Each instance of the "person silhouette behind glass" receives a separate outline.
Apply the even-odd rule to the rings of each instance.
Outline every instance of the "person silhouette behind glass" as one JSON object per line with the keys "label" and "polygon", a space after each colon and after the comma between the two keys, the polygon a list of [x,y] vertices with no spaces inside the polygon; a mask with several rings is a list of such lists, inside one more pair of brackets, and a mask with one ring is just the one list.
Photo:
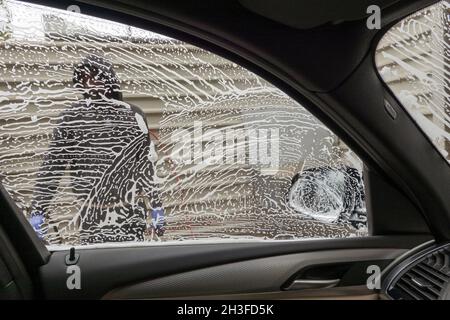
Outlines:
{"label": "person silhouette behind glass", "polygon": [[64,194],[68,187],[61,187],[60,179],[64,176],[70,175],[70,192],[76,195],[78,211],[74,223],[78,229],[79,240],[82,244],[125,241],[143,241],[149,228],[159,236],[163,236],[165,229],[164,210],[161,203],[157,186],[154,182],[156,154],[154,145],[151,141],[145,115],[139,108],[123,101],[117,76],[112,65],[101,56],[91,55],[75,66],[73,78],[74,87],[82,91],[83,99],[74,104],[60,115],[48,149],[45,153],[43,162],[37,175],[37,181],[34,191],[30,221],[39,236],[44,237],[47,230],[46,220],[55,221],[48,209],[56,195]]}

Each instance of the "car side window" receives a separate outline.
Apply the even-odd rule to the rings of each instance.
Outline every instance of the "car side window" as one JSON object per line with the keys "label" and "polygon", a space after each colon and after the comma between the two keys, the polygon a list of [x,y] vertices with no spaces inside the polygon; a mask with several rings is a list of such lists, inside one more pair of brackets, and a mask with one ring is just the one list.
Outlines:
{"label": "car side window", "polygon": [[202,242],[279,240],[347,237],[368,235],[361,160],[335,135],[304,108],[277,88],[246,69],[212,53],[178,40],[130,26],[71,12],[8,0],[1,2],[0,13],[0,179],[8,194],[48,246],[107,244],[122,242]]}
{"label": "car side window", "polygon": [[425,8],[404,19],[392,27],[379,42],[375,59],[379,74],[417,124],[429,138],[436,148],[449,163],[450,161],[450,101],[449,97],[450,87],[449,83],[450,71],[449,67],[450,61],[449,47],[450,41],[450,18],[449,14],[450,6],[449,1],[441,1],[433,5]]}

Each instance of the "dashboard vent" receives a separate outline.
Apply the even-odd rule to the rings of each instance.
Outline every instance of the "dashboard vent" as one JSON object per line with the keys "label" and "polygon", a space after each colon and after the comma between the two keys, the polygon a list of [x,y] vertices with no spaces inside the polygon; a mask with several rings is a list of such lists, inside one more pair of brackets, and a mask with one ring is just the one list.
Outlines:
{"label": "dashboard vent", "polygon": [[450,250],[448,247],[432,252],[408,267],[407,271],[396,280],[388,291],[389,295],[394,299],[411,300],[438,300],[445,292],[449,284],[450,278]]}

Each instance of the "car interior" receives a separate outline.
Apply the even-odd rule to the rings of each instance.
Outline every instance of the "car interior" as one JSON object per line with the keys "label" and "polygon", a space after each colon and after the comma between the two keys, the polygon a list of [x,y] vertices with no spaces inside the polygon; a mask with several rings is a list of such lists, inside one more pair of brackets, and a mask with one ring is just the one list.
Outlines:
{"label": "car interior", "polygon": [[[297,0],[220,0],[210,1],[72,0],[0,1],[0,184],[0,299],[87,299],[124,300],[128,299],[323,300],[450,300],[450,159],[450,133],[448,24],[450,2],[431,0]],[[270,136],[272,156],[277,149],[280,161],[270,158],[261,165],[237,162],[214,165],[216,174],[195,159],[195,155],[212,151],[193,149],[193,160],[170,158],[165,136],[185,151],[180,143],[212,124],[237,130],[236,142],[241,134]],[[116,227],[123,213],[87,204],[90,200],[109,203],[146,183],[141,176],[147,170],[154,176],[147,186],[162,185],[158,197],[151,191],[135,191],[153,195],[150,234],[129,236],[134,227]],[[65,146],[58,145],[58,134],[92,153],[108,148],[134,152],[132,161],[116,163],[113,172],[106,169],[92,180],[83,172],[89,165],[76,167],[77,148],[67,162],[75,168],[71,176],[81,191],[73,191],[73,200],[64,200],[62,194],[72,194],[60,169]],[[99,98],[120,106],[106,115],[105,127],[73,127],[70,121],[91,123],[92,118],[81,118]],[[89,88],[75,76],[80,69],[100,82]],[[107,140],[102,144],[83,144],[81,130]],[[159,158],[139,157],[140,151],[153,146]],[[104,138],[100,132],[120,118],[120,122]],[[121,98],[108,96],[120,82]],[[164,179],[167,166],[181,172]],[[138,137],[121,149],[122,137]],[[380,26],[369,26],[374,11]],[[39,202],[45,216],[33,213]],[[42,195],[47,191],[55,195],[51,199]],[[91,156],[83,152],[81,162]],[[92,190],[86,181],[95,181]],[[271,143],[279,137],[279,146]]]}

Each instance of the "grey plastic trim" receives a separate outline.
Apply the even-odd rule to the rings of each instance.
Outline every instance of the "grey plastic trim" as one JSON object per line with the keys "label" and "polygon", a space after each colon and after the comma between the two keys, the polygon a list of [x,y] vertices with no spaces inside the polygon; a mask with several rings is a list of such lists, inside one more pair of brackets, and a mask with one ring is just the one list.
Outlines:
{"label": "grey plastic trim", "polygon": [[102,299],[136,299],[169,298],[226,294],[273,292],[280,291],[280,287],[294,274],[305,267],[319,264],[360,261],[394,259],[407,250],[401,249],[346,249],[342,250],[323,251],[284,255],[232,263],[190,271],[145,281],[113,290],[106,294]]}
{"label": "grey plastic trim", "polygon": [[368,289],[366,286],[347,286],[345,287],[339,287],[315,289],[310,289],[290,291],[263,292],[259,293],[237,294],[213,295],[172,298],[163,298],[158,300],[170,299],[171,300],[379,300],[380,298],[378,293]]}

